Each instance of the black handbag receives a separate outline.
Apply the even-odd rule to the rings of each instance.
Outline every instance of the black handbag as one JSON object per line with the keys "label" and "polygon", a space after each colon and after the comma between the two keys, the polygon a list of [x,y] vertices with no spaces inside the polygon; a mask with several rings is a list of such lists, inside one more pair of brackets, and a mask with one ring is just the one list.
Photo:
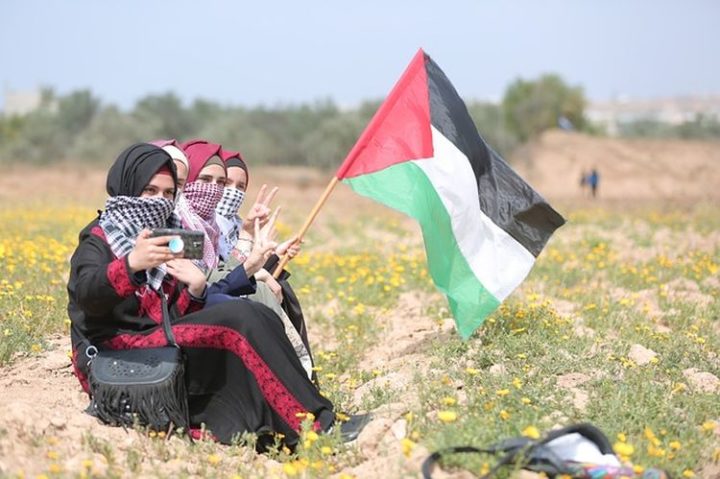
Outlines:
{"label": "black handbag", "polygon": [[187,431],[189,424],[189,417],[185,379],[184,356],[175,339],[171,327],[167,303],[163,294],[158,292],[162,302],[163,321],[162,325],[169,346],[156,348],[118,350],[98,350],[93,346],[88,347],[89,367],[89,381],[91,400],[88,412],[107,424],[128,427],[136,425],[145,426],[157,431],[171,431],[175,428],[183,428]]}

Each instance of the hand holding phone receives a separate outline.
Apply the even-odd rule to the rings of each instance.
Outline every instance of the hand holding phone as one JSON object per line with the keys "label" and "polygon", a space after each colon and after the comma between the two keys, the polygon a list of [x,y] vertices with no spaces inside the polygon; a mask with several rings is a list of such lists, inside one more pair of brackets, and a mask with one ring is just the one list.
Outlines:
{"label": "hand holding phone", "polygon": [[158,266],[177,257],[178,256],[169,251],[167,244],[170,238],[160,237],[151,237],[151,231],[148,229],[144,229],[139,234],[136,239],[134,248],[127,257],[129,269],[133,273],[150,269]]}
{"label": "hand holding phone", "polygon": [[161,228],[152,230],[150,236],[153,237],[171,237],[167,244],[170,253],[176,255],[181,254],[184,259],[202,259],[203,255],[204,241],[204,232],[181,229]]}

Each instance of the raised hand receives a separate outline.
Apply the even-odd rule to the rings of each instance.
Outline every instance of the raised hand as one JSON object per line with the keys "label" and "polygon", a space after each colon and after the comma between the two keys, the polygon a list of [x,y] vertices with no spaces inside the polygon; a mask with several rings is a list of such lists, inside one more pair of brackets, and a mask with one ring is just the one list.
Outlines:
{"label": "raised hand", "polygon": [[254,227],[253,246],[247,259],[244,264],[247,276],[253,275],[260,270],[274,250],[278,246],[274,239],[276,235],[275,228],[275,222],[279,213],[279,207],[271,216],[266,224],[261,229],[259,219],[255,219]]}
{"label": "raised hand", "polygon": [[243,223],[243,229],[252,235],[253,231],[254,225],[256,219],[260,221],[260,226],[264,226],[268,221],[271,211],[270,204],[279,190],[279,187],[273,187],[269,193],[266,193],[267,189],[267,185],[263,184],[258,193],[257,199],[247,214]]}
{"label": "raised hand", "polygon": [[168,242],[174,237],[168,236],[150,237],[151,231],[147,229],[143,229],[136,239],[135,247],[128,256],[128,264],[132,273],[153,268],[176,258],[181,254],[173,254],[168,247]]}
{"label": "raised hand", "polygon": [[275,251],[276,254],[281,257],[287,253],[289,259],[292,259],[300,253],[302,241],[300,241],[296,235],[290,239],[278,245]]}

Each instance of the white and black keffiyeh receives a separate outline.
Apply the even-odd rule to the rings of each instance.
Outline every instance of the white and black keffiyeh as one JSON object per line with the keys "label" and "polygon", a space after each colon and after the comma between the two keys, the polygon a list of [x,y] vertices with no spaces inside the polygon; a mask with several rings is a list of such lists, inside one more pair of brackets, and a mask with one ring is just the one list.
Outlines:
{"label": "white and black keffiyeh", "polygon": [[242,225],[242,221],[238,216],[238,211],[243,202],[245,196],[245,192],[237,188],[231,187],[225,187],[221,201],[216,208],[217,220],[221,235],[219,255],[226,260],[230,252],[237,242],[239,232]]}
{"label": "white and black keffiyeh", "polygon": [[228,219],[232,219],[237,217],[238,211],[243,202],[245,196],[245,192],[235,187],[225,187],[223,191],[222,197],[215,210],[217,214]]}
{"label": "white and black keffiyeh", "polygon": [[[127,255],[133,250],[138,234],[145,228],[177,228],[181,227],[179,219],[173,214],[174,203],[166,198],[154,198],[122,196],[114,196],[106,200],[105,209],[99,220],[99,224],[105,234],[107,241],[116,257],[123,257]],[[146,271],[147,282],[154,290],[159,290],[166,272],[164,264]]]}

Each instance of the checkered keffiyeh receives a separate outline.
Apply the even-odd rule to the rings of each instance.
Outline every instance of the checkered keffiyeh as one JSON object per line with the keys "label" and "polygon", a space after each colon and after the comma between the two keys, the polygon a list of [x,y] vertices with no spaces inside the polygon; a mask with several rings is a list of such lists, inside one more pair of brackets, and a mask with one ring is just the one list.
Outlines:
{"label": "checkered keffiyeh", "polygon": [[231,187],[226,187],[223,192],[223,196],[220,202],[216,208],[216,212],[218,216],[218,223],[222,237],[221,240],[220,253],[221,257],[227,258],[230,251],[237,242],[239,232],[242,222],[238,216],[238,211],[243,202],[245,196],[245,192],[237,188]]}
{"label": "checkered keffiyeh", "polygon": [[179,216],[184,228],[195,231],[202,231],[205,237],[202,263],[198,265],[206,272],[216,267],[218,263],[218,252],[220,232],[218,225],[215,219],[215,209],[223,195],[223,187],[215,184],[203,183],[195,181],[186,185],[176,202],[176,211]]}
{"label": "checkered keffiyeh", "polygon": [[188,204],[191,208],[193,212],[205,221],[211,220],[214,215],[216,207],[222,198],[224,187],[213,183],[205,183],[194,181],[186,185],[183,189],[183,194]]}
{"label": "checkered keffiyeh", "polygon": [[[115,196],[106,199],[105,210],[100,216],[99,223],[115,256],[119,258],[127,255],[133,250],[138,234],[145,228],[180,228],[180,221],[173,213],[174,203],[166,198],[150,198],[123,196]],[[166,272],[164,264],[146,271],[147,282],[154,290],[159,290]]]}
{"label": "checkered keffiyeh", "polygon": [[243,202],[245,196],[245,192],[235,187],[225,187],[223,191],[222,197],[216,208],[216,213],[228,219],[232,219],[237,217],[238,211]]}

